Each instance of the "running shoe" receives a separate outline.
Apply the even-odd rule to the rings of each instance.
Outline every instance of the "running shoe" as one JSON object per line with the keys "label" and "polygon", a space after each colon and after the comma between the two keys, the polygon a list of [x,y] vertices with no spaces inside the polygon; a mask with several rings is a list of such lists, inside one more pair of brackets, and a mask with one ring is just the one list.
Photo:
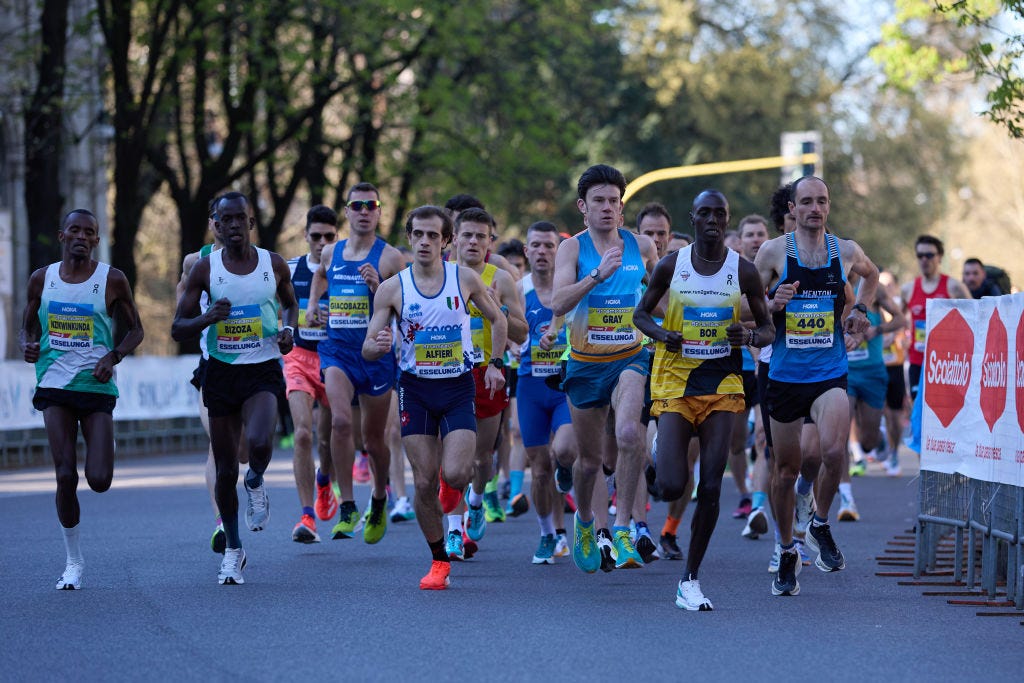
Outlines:
{"label": "running shoe", "polygon": [[81,588],[81,581],[84,568],[84,563],[80,561],[74,562],[68,561],[62,575],[54,587],[58,590],[77,590]]}
{"label": "running shoe", "polygon": [[464,559],[471,559],[479,549],[478,544],[466,535],[465,531],[462,532],[462,537],[464,552]]}
{"label": "running shoe", "polygon": [[751,499],[747,497],[743,497],[738,506],[732,515],[734,519],[743,519],[749,516],[752,510],[752,503]]}
{"label": "running shoe", "polygon": [[210,545],[213,552],[220,554],[224,553],[226,546],[226,533],[222,523],[218,523],[211,537]]}
{"label": "running shoe", "polygon": [[450,584],[449,578],[450,570],[450,563],[436,560],[433,560],[430,571],[420,581],[419,585],[421,590],[443,590],[448,588]]}
{"label": "running shoe", "polygon": [[368,544],[376,544],[383,538],[387,530],[388,515],[386,507],[387,499],[376,499],[371,496],[370,504],[364,515],[364,525],[362,530],[364,542]]}
{"label": "running shoe", "polygon": [[462,533],[457,530],[451,530],[446,537],[446,553],[450,560],[463,561],[465,557]]}
{"label": "running shoe", "polygon": [[795,532],[793,538],[795,547],[801,559],[802,566],[810,566],[811,562],[811,559],[807,551],[805,541],[804,543],[805,535],[797,535]]}
{"label": "running shoe", "polygon": [[316,498],[314,507],[316,515],[320,520],[326,521],[332,519],[337,512],[338,508],[338,499],[335,495],[330,482],[324,486],[316,484]]}
{"label": "running shoe", "polygon": [[574,536],[573,559],[578,568],[587,573],[594,573],[601,565],[601,555],[598,548],[598,540],[596,536],[593,521],[587,525],[582,525],[577,513],[574,517]]}
{"label": "running shoe", "polygon": [[809,529],[806,538],[807,547],[814,553],[818,553],[814,563],[821,571],[826,572],[838,571],[845,568],[845,558],[835,543],[828,524],[816,525],[812,524]]}
{"label": "running shoe", "polygon": [[781,555],[781,544],[777,542],[774,545],[773,553],[768,566],[768,573],[777,573],[779,570]]}
{"label": "running shoe", "polygon": [[541,536],[539,546],[532,559],[532,564],[554,564],[554,552],[556,543],[555,536],[551,534],[546,534]]}
{"label": "running shoe", "polygon": [[483,495],[483,508],[486,521],[490,523],[497,523],[504,522],[506,518],[505,512],[502,508],[499,500],[497,491],[486,491]]}
{"label": "running shoe", "polygon": [[367,483],[371,480],[371,475],[368,462],[368,456],[366,451],[360,449],[356,454],[353,464],[353,468],[352,473],[354,482],[359,483]]}
{"label": "running shoe", "polygon": [[635,548],[645,564],[652,562],[660,558],[657,547],[654,542],[646,523],[638,522],[636,525]]}
{"label": "running shoe", "polygon": [[613,542],[609,530],[603,528],[597,531],[597,543],[600,555],[600,567],[602,571],[607,573],[613,571],[616,565],[616,550]]}
{"label": "running shoe", "polygon": [[841,502],[837,517],[838,521],[859,521],[860,517],[854,500],[841,495]]}
{"label": "running shoe", "polygon": [[795,517],[794,532],[801,533],[805,533],[815,511],[813,493],[813,489],[805,495],[795,492]]}
{"label": "running shoe", "polygon": [[306,544],[319,543],[321,540],[316,530],[316,523],[312,516],[304,514],[293,529],[292,536],[292,541]]}
{"label": "running shoe", "polygon": [[403,496],[397,499],[393,508],[390,514],[390,521],[394,523],[405,521],[410,521],[415,519],[415,513],[408,498]]}
{"label": "running shoe", "polygon": [[660,538],[660,554],[662,558],[669,560],[683,560],[683,554],[677,543],[677,538],[675,534],[662,534]]}
{"label": "running shoe", "polygon": [[778,571],[771,587],[772,594],[776,596],[795,596],[799,594],[800,588],[797,577],[802,567],[799,557],[794,548],[786,551],[781,552]]}
{"label": "running shoe", "polygon": [[350,538],[354,535],[356,527],[360,520],[359,512],[354,501],[344,501],[339,506],[339,522],[332,528],[332,539],[337,540]]}
{"label": "running shoe", "polygon": [[741,534],[744,537],[755,541],[759,536],[768,533],[768,521],[767,516],[763,507],[758,507],[752,509],[747,518],[747,522]]}
{"label": "running shoe", "polygon": [[865,461],[858,461],[856,462],[852,462],[849,468],[849,473],[851,477],[861,476],[865,475],[867,470]]}
{"label": "running shoe", "polygon": [[901,469],[898,463],[890,459],[885,461],[884,465],[887,476],[893,477],[897,477],[901,475]]}
{"label": "running shoe", "polygon": [[573,474],[572,467],[564,467],[556,462],[555,469],[555,478],[556,488],[560,493],[567,494],[572,490],[573,484]]}
{"label": "running shoe", "polygon": [[256,532],[265,528],[269,520],[269,498],[266,489],[265,482],[261,482],[259,486],[253,488],[249,487],[248,478],[243,481],[248,500],[245,516],[246,524],[251,531]]}
{"label": "running shoe", "polygon": [[443,515],[451,514],[456,508],[463,497],[463,491],[450,487],[442,474],[440,477],[439,494],[439,499],[441,503]]}
{"label": "running shoe", "polygon": [[244,584],[244,579],[242,575],[242,571],[245,567],[247,561],[244,549],[227,548],[218,574],[218,581],[220,585],[239,585]]}
{"label": "running shoe", "polygon": [[509,501],[508,507],[505,514],[515,517],[519,517],[529,511],[530,506],[529,501],[526,495],[522,493],[519,493]]}
{"label": "running shoe", "polygon": [[678,584],[675,602],[677,607],[690,611],[712,611],[713,607],[712,603],[703,594],[698,580],[694,579],[693,580],[681,581]]}
{"label": "running shoe", "polygon": [[570,553],[565,533],[557,533],[555,536],[556,543],[555,544],[555,548],[553,553],[554,557],[567,557]]}
{"label": "running shoe", "polygon": [[484,536],[488,519],[486,513],[486,498],[483,506],[474,507],[467,505],[466,520],[466,534],[471,540],[478,541]]}
{"label": "running shoe", "polygon": [[645,562],[637,551],[630,537],[629,530],[624,528],[615,531],[613,535],[613,542],[615,550],[616,560],[615,569],[633,568],[642,568]]}

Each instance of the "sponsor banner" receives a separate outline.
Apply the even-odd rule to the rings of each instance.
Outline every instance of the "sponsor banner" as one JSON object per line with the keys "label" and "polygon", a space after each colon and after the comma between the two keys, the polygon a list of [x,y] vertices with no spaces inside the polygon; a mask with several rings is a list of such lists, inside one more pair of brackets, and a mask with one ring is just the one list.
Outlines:
{"label": "sponsor banner", "polygon": [[[116,382],[120,394],[114,412],[114,420],[134,420],[197,416],[199,407],[199,393],[189,382],[198,363],[199,355],[169,357],[126,357],[116,368]],[[38,428],[44,427],[42,414],[33,408],[31,399],[37,386],[34,365],[20,361],[3,361],[0,383],[0,430]]]}
{"label": "sponsor banner", "polygon": [[921,464],[922,469],[948,473],[960,473],[975,479],[1024,487],[1024,293],[976,300],[933,299],[928,301],[926,346],[922,375],[924,379]]}

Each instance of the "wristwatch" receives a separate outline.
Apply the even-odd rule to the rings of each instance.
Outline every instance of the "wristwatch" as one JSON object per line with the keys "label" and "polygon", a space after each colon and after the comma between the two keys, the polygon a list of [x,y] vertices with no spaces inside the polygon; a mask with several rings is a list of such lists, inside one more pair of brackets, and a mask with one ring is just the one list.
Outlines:
{"label": "wristwatch", "polygon": [[497,369],[502,370],[505,366],[503,359],[500,357],[494,357],[489,360],[488,364],[493,366]]}
{"label": "wristwatch", "polygon": [[599,269],[595,267],[590,273],[590,277],[594,279],[598,283],[602,282],[600,276]]}
{"label": "wristwatch", "polygon": [[850,308],[853,310],[859,311],[866,316],[867,312],[867,306],[863,303],[856,303]]}
{"label": "wristwatch", "polygon": [[288,325],[284,325],[281,329],[282,332],[286,330],[290,332],[293,337],[294,337],[294,329],[292,326]]}

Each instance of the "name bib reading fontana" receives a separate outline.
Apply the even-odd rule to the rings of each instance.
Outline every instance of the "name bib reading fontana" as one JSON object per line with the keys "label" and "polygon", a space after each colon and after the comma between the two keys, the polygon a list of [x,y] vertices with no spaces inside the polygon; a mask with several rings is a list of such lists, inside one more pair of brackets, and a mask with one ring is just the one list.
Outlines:
{"label": "name bib reading fontana", "polygon": [[453,377],[461,375],[464,371],[464,362],[460,328],[448,330],[418,330],[415,335],[415,344],[416,374],[420,377],[436,378]]}
{"label": "name bib reading fontana", "polygon": [[635,305],[635,295],[612,296],[602,295],[590,295],[588,299],[587,340],[590,345],[621,345],[636,342],[636,331],[632,324]]}
{"label": "name bib reading fontana", "polygon": [[342,285],[336,294],[331,295],[329,299],[329,326],[333,329],[367,328],[370,308],[369,289],[365,284]]}
{"label": "name bib reading fontana", "polygon": [[[327,332],[325,328],[321,327],[308,327],[306,324],[306,312],[308,305],[308,299],[304,298],[299,298],[298,331],[299,338],[309,341],[321,341],[327,339]],[[319,306],[321,317],[328,313],[328,308],[325,301],[321,301]]]}
{"label": "name bib reading fontana", "polygon": [[93,309],[92,304],[66,303],[50,301],[47,312],[49,343],[51,349],[62,351],[89,349],[93,347],[94,328]]}
{"label": "name bib reading fontana", "polygon": [[683,319],[682,332],[683,340],[681,354],[686,357],[702,359],[727,357],[732,351],[726,335],[727,328],[732,324],[733,314],[732,308],[720,307],[692,307],[688,306],[683,308]]}
{"label": "name bib reading fontana", "polygon": [[561,358],[567,347],[564,328],[560,332],[555,344],[549,352],[541,349],[539,345],[541,337],[547,332],[548,325],[543,325],[535,334],[531,335],[530,346],[531,377],[543,377],[559,374]]}
{"label": "name bib reading fontana", "polygon": [[833,346],[835,321],[833,303],[830,299],[794,299],[787,305],[786,320],[786,348],[829,348]]}
{"label": "name bib reading fontana", "polygon": [[260,348],[262,344],[263,332],[261,313],[259,304],[253,304],[232,308],[228,318],[220,321],[216,324],[216,331],[217,335],[216,346],[217,351],[223,353],[240,353]]}
{"label": "name bib reading fontana", "polygon": [[473,347],[471,355],[471,359],[475,366],[484,362],[484,352],[483,350],[485,341],[484,336],[484,322],[483,318],[482,317],[471,317],[471,332]]}

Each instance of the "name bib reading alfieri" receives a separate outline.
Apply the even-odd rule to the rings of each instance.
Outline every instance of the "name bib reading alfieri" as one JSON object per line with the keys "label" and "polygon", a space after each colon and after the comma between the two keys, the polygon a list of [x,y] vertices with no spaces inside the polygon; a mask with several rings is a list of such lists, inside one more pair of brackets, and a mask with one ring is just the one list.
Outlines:
{"label": "name bib reading alfieri", "polygon": [[333,329],[367,328],[368,324],[370,306],[369,299],[369,288],[364,283],[338,286],[336,293],[331,295],[329,299],[329,326]]}
{"label": "name bib reading alfieri", "polygon": [[588,299],[587,340],[590,345],[621,345],[636,342],[636,331],[632,323],[635,304],[635,295],[610,296],[606,295],[590,295]]}
{"label": "name bib reading alfieri", "polygon": [[217,335],[216,346],[217,351],[223,353],[242,353],[260,348],[262,344],[263,332],[261,313],[259,304],[232,307],[229,317],[216,323],[216,331]]}
{"label": "name bib reading alfieri", "polygon": [[433,378],[455,377],[461,375],[464,371],[464,365],[461,330],[457,328],[448,330],[418,330],[415,335],[415,347],[416,373],[418,377]]}
{"label": "name bib reading alfieri", "polygon": [[786,348],[829,348],[833,346],[834,336],[834,305],[831,299],[794,299],[789,302],[786,309]]}
{"label": "name bib reading alfieri", "polygon": [[72,303],[65,303],[50,301],[48,305],[47,315],[49,343],[51,349],[65,351],[89,349],[93,347],[94,328],[93,309],[92,304]]}
{"label": "name bib reading alfieri", "polygon": [[692,358],[703,359],[727,357],[732,351],[726,335],[726,330],[733,321],[733,309],[729,307],[692,307],[688,306],[683,308],[682,345],[681,355]]}
{"label": "name bib reading alfieri", "polygon": [[[306,313],[308,305],[308,299],[304,298],[299,298],[298,331],[299,338],[308,341],[318,342],[327,339],[327,332],[325,328],[321,326],[317,327],[308,327],[306,321]],[[320,315],[323,316],[328,313],[326,302],[322,300],[319,303]]]}

